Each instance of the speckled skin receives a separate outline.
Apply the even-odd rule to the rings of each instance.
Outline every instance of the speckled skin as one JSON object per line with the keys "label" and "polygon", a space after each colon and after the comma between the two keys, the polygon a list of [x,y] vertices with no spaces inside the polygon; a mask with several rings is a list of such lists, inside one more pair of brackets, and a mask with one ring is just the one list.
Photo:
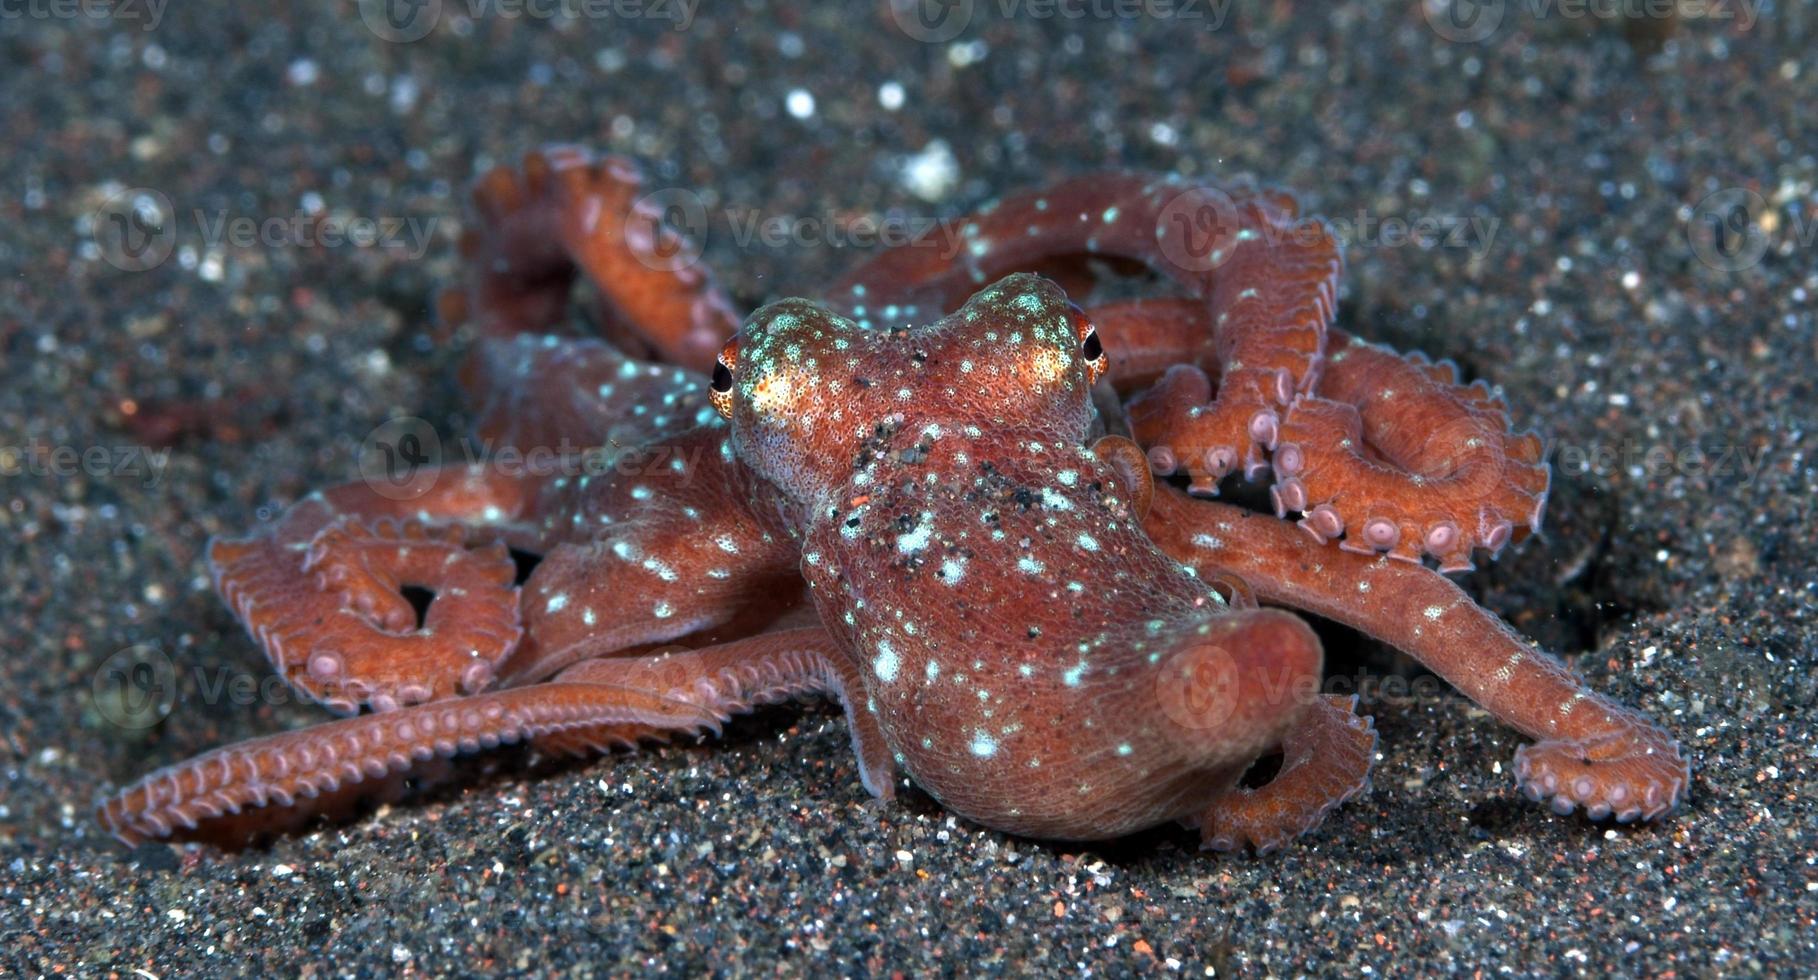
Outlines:
{"label": "speckled skin", "polygon": [[[631,199],[629,164],[561,150],[481,181],[467,289],[442,304],[486,335],[463,377],[482,412],[478,430],[517,450],[557,449],[553,469],[484,465],[423,471],[404,494],[357,483],[312,496],[271,528],[212,546],[218,588],[297,689],[354,718],[222,749],[153,774],[102,805],[101,822],[125,840],[234,826],[245,809],[294,809],[432,758],[529,738],[550,751],[584,752],[710,729],[754,704],[820,694],[843,702],[866,788],[889,799],[899,768],[961,815],[1016,833],[1091,840],[1176,819],[1198,827],[1207,847],[1272,850],[1365,786],[1376,736],[1347,700],[1317,695],[1321,650],[1305,623],[1250,598],[1316,611],[1404,648],[1538,743],[1517,753],[1516,779],[1530,797],[1625,820],[1669,813],[1690,777],[1676,743],[1650,721],[1592,692],[1367,521],[1351,550],[1323,547],[1333,535],[1316,507],[1297,526],[1152,483],[1171,449],[1099,434],[1091,383],[1116,364],[1127,392],[1151,379],[1194,436],[1209,369],[1227,386],[1206,414],[1249,418],[1245,448],[1194,449],[1212,470],[1188,475],[1196,492],[1229,461],[1274,452],[1278,517],[1312,456],[1279,441],[1281,420],[1332,394],[1361,418],[1364,467],[1455,460],[1448,444],[1396,446],[1394,421],[1471,420],[1452,436],[1466,449],[1507,422],[1499,400],[1389,353],[1383,370],[1413,368],[1432,383],[1415,398],[1393,399],[1361,369],[1344,388],[1320,389],[1328,332],[1334,259],[1318,244],[1283,193],[1233,184],[1242,224],[1227,262],[1186,276],[1166,248],[1168,201],[1208,191],[1140,175],[1107,175],[1012,199],[964,224],[960,264],[929,264],[927,247],[889,251],[842,283],[829,305],[790,300],[761,309],[722,350],[711,380],[637,360],[600,341],[551,335],[575,271],[642,266],[623,283],[601,282],[609,333],[631,332],[652,350],[695,349],[724,297],[695,269],[647,276],[659,232],[598,210]],[[1053,283],[1032,275],[989,276],[1083,251],[1146,261],[1198,297],[1080,312]],[[1508,543],[1512,532],[1499,522],[1439,541],[1445,556]],[[968,280],[985,287],[954,313],[903,330],[908,311],[952,305]],[[1284,764],[1264,787],[1237,784],[1248,765],[1279,748]],[[1251,378],[1231,359],[1277,353],[1294,363]],[[427,619],[414,622],[405,585],[434,592]],[[502,545],[540,559],[519,586]],[[1517,438],[1492,470],[1520,469],[1531,442]],[[1470,509],[1500,482],[1448,491]]]}
{"label": "speckled skin", "polygon": [[[733,442],[742,459],[796,502],[804,572],[821,618],[857,658],[869,702],[898,761],[915,782],[956,811],[994,827],[1050,838],[1102,838],[1203,813],[1259,755],[1276,747],[1315,695],[1320,661],[1318,643],[1301,622],[1276,611],[1228,608],[1219,594],[1148,541],[1132,492],[1109,464],[1085,447],[1091,423],[1088,380],[1103,367],[1080,350],[1092,327],[1052,282],[1021,274],[987,287],[952,315],[924,329],[883,333],[799,300],[775,304],[754,315],[724,361],[733,362]],[[1170,689],[1190,683],[1195,670],[1244,677],[1243,690],[1189,710],[1157,710]]]}

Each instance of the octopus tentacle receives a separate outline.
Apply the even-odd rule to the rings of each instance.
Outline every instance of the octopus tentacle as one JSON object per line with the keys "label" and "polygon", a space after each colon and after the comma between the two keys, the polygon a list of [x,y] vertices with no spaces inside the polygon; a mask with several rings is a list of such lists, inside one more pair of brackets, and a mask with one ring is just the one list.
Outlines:
{"label": "octopus tentacle", "polygon": [[[1156,388],[1131,404],[1130,416],[1138,441],[1155,449],[1150,461],[1162,475],[1184,469],[1198,494],[1215,495],[1218,479],[1240,467],[1252,478],[1264,470],[1277,438],[1281,412],[1296,395],[1310,390],[1318,378],[1326,330],[1335,309],[1342,259],[1339,242],[1319,220],[1301,218],[1291,195],[1241,180],[1221,184],[1115,173],[1078,179],[1002,200],[960,222],[957,240],[944,228],[864,264],[828,291],[829,300],[859,318],[890,324],[951,309],[971,290],[1004,274],[1070,253],[1141,260],[1206,303],[1219,384],[1215,394],[1206,371],[1190,364],[1171,369]],[[1152,362],[1133,366],[1134,374],[1154,371]]]}
{"label": "octopus tentacle", "polygon": [[[521,638],[514,565],[501,540],[535,537],[521,522],[531,501],[527,483],[486,468],[457,466],[422,473],[425,492],[410,500],[393,499],[364,484],[350,484],[311,496],[295,505],[270,528],[246,537],[211,541],[207,555],[217,591],[293,687],[338,713],[352,713],[363,703],[379,710],[481,690],[491,683],[496,666]],[[419,587],[434,594],[422,625],[402,588]]]}
{"label": "octopus tentacle", "polygon": [[503,683],[520,685],[549,677],[573,663],[649,644],[669,643],[728,623],[745,607],[772,603],[799,592],[799,549],[784,528],[774,489],[737,463],[717,423],[691,429],[668,440],[627,449],[607,471],[552,490],[541,510],[545,532],[553,542],[523,587],[521,603],[527,639],[499,670]]}
{"label": "octopus tentacle", "polygon": [[[1217,390],[1209,400],[1183,398],[1211,388],[1211,379],[1193,365],[1172,369],[1153,392],[1132,401],[1129,414],[1139,443],[1171,451],[1176,468],[1189,476],[1196,493],[1215,494],[1217,481],[1240,466],[1252,480],[1268,466],[1266,455],[1277,443],[1282,408],[1318,383],[1327,328],[1335,309],[1342,263],[1337,241],[1319,222],[1283,222],[1261,219],[1240,223],[1228,258],[1216,268],[1216,288],[1206,294],[1220,368]],[[1152,455],[1155,465],[1169,461]]]}
{"label": "octopus tentacle", "polygon": [[619,156],[598,157],[579,147],[553,146],[528,154],[518,168],[497,167],[478,178],[471,194],[477,225],[463,234],[460,247],[470,271],[465,296],[442,299],[444,317],[473,317],[484,332],[496,336],[545,331],[565,319],[570,288],[578,274],[585,274],[598,293],[601,327],[622,347],[637,354],[651,351],[673,363],[707,366],[739,321],[728,298],[700,263],[693,247],[665,223],[663,196],[645,193],[642,178],[634,162]]}
{"label": "octopus tentacle", "polygon": [[1260,788],[1237,787],[1219,798],[1198,820],[1204,848],[1227,851],[1248,845],[1265,854],[1318,827],[1332,810],[1367,789],[1377,737],[1369,717],[1356,715],[1357,696],[1321,695],[1284,739],[1282,766],[1276,775]]}
{"label": "octopus tentacle", "polygon": [[480,406],[474,428],[481,442],[491,447],[513,447],[521,453],[548,449],[550,458],[566,461],[575,454],[605,450],[596,460],[608,465],[624,447],[662,444],[697,426],[718,426],[720,420],[708,401],[704,378],[689,370],[633,358],[606,342],[590,338],[570,338],[546,334],[482,339],[462,368],[462,383],[472,401]]}
{"label": "octopus tentacle", "polygon": [[[824,292],[826,305],[844,315],[882,327],[910,326],[951,312],[986,283],[1066,257],[1128,259],[1143,263],[1204,300],[1217,286],[1224,262],[1255,245],[1247,236],[1237,249],[1239,230],[1270,224],[1272,232],[1315,231],[1314,225],[1303,227],[1288,195],[1241,178],[1220,183],[1123,171],[1075,178],[1042,189],[1007,196],[955,221],[945,223],[906,245],[880,252],[848,272]],[[1182,222],[1193,224],[1198,239],[1182,249],[1162,248],[1159,240],[1179,236]],[[1277,244],[1295,237],[1282,233],[1274,238]]]}
{"label": "octopus tentacle", "polygon": [[1550,798],[1561,813],[1582,805],[1591,816],[1652,820],[1674,810],[1690,785],[1690,764],[1673,738],[1650,719],[1588,688],[1556,657],[1535,648],[1441,574],[1423,566],[1327,548],[1282,521],[1228,505],[1194,501],[1172,488],[1159,488],[1146,528],[1159,546],[1177,560],[1196,568],[1229,570],[1246,579],[1263,601],[1305,610],[1353,627],[1409,654],[1502,721],[1538,742],[1518,753],[1515,770],[1521,790],[1534,799]]}
{"label": "octopus tentacle", "polygon": [[1154,492],[1154,481],[1147,467],[1146,457],[1141,448],[1132,441],[1122,436],[1104,436],[1092,445],[1092,452],[1110,467],[1130,495],[1132,515],[1138,522],[1145,518],[1151,506]]}
{"label": "octopus tentacle", "polygon": [[1438,559],[1444,571],[1468,570],[1474,548],[1495,552],[1541,525],[1550,477],[1538,435],[1512,433],[1505,405],[1481,387],[1459,386],[1452,366],[1402,356],[1334,329],[1325,371],[1314,394],[1295,401],[1283,419],[1280,442],[1273,459],[1277,482],[1271,491],[1278,515],[1302,512],[1301,527],[1321,541],[1339,537],[1345,549],[1416,561],[1424,554]]}
{"label": "octopus tentacle", "polygon": [[700,706],[637,691],[597,684],[557,683],[524,689],[493,692],[456,701],[414,706],[382,715],[366,715],[232,745],[155,772],[103,802],[97,816],[103,827],[127,844],[169,836],[180,829],[195,831],[208,821],[264,806],[305,807],[320,794],[332,794],[352,784],[407,771],[427,760],[590,727],[628,725],[675,734],[717,730],[718,721]]}
{"label": "octopus tentacle", "polygon": [[[821,696],[835,698],[843,705],[863,783],[872,796],[885,800],[894,798],[895,764],[875,716],[867,709],[862,680],[850,656],[819,626],[767,633],[698,650],[677,649],[646,657],[593,659],[576,664],[559,674],[555,683],[597,683],[648,692],[675,701],[697,705],[722,722],[763,705]],[[541,747],[577,752],[596,750],[604,743],[625,738],[625,731],[578,729],[536,742]]]}
{"label": "octopus tentacle", "polygon": [[1156,383],[1169,367],[1179,364],[1196,366],[1216,380],[1220,367],[1206,304],[1195,297],[1157,297],[1092,305],[1085,312],[1099,332],[1109,361],[1108,376],[1119,392],[1137,391]]}

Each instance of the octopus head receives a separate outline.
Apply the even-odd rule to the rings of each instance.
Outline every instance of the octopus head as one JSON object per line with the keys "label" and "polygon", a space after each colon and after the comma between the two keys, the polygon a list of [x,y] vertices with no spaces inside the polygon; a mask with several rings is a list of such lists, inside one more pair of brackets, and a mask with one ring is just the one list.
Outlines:
{"label": "octopus head", "polygon": [[982,289],[959,310],[930,325],[904,330],[874,330],[806,299],[783,300],[758,309],[720,353],[709,390],[716,409],[732,423],[732,446],[746,464],[797,500],[809,500],[846,483],[858,467],[943,430],[962,427],[1018,432],[1077,443],[1085,439],[1091,419],[1090,387],[1103,372],[1107,359],[1094,326],[1055,284],[1038,276],[1018,273]]}

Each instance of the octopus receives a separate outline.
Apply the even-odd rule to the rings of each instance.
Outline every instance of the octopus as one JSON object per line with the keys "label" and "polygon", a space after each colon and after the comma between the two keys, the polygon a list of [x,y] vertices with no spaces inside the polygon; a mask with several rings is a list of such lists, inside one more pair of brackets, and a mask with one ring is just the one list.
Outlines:
{"label": "octopus", "polygon": [[[250,535],[212,541],[207,556],[218,591],[290,686],[341,718],[228,746],[152,773],[100,804],[98,823],[126,843],[204,833],[265,813],[300,813],[454,756],[524,742],[540,753],[584,755],[707,733],[759,705],[823,696],[841,704],[864,789],[885,801],[909,783],[978,825],[1036,838],[1094,841],[1179,822],[1211,849],[1273,851],[1367,788],[1377,735],[1353,698],[1322,693],[1322,643],[1296,610],[1344,624],[1409,655],[1528,739],[1512,761],[1516,789],[1557,812],[1625,822],[1660,819],[1686,796],[1691,766],[1662,727],[1595,691],[1476,602],[1448,577],[1539,530],[1550,484],[1540,436],[1513,431],[1504,399],[1451,366],[1367,343],[1334,324],[1342,247],[1289,193],[1255,182],[1104,172],[1005,198],[943,231],[871,257],[816,298],[784,298],[744,317],[663,217],[631,161],[555,146],[479,178],[461,248],[465,272],[437,301],[442,317],[475,338],[461,375],[481,440],[552,464],[505,466],[501,458],[420,468],[402,486],[364,480],[313,493]],[[1141,295],[1076,305],[1110,277]],[[1243,485],[1268,488],[1268,509],[1229,502]]]}

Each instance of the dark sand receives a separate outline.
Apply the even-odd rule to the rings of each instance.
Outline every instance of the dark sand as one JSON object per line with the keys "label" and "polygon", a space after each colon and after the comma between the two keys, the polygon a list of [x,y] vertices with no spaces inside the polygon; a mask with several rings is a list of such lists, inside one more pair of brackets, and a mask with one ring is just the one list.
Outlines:
{"label": "dark sand", "polygon": [[[1445,41],[1413,5],[1299,3],[1262,16],[1198,6],[1199,21],[1046,18],[1010,24],[987,2],[955,44],[911,41],[873,4],[773,5],[744,20],[704,11],[684,29],[622,17],[464,20],[451,0],[435,33],[414,44],[381,41],[348,4],[302,4],[287,18],[252,4],[130,6],[137,19],[83,20],[12,4],[0,21],[0,272],[0,462],[0,585],[10,634],[0,672],[0,975],[141,975],[543,971],[1223,973],[1806,973],[1818,959],[1818,746],[1813,726],[1816,203],[1809,112],[1818,99],[1813,7],[1620,25],[1514,3],[1484,43]],[[210,534],[243,529],[311,488],[351,478],[361,438],[391,414],[419,414],[459,432],[448,351],[430,343],[426,297],[451,275],[462,184],[476,172],[546,141],[578,141],[637,155],[661,185],[711,190],[711,206],[767,215],[952,214],[995,194],[1101,166],[1255,173],[1302,190],[1312,208],[1345,221],[1478,218],[1497,227],[1424,249],[1353,232],[1343,318],[1367,336],[1449,358],[1504,386],[1519,421],[1550,434],[1558,468],[1547,534],[1466,584],[1526,633],[1569,655],[1594,686],[1668,723],[1696,761],[1690,806],[1658,826],[1608,829],[1525,802],[1506,773],[1519,737],[1455,697],[1394,698],[1371,705],[1383,742],[1373,790],[1288,851],[1265,859],[1199,854],[1181,831],[1088,848],[1015,840],[950,817],[919,794],[887,808],[867,800],[833,712],[776,710],[736,725],[724,741],[530,774],[521,768],[245,853],[117,846],[90,822],[96,795],[158,765],[231,740],[320,719],[308,705],[208,703],[197,677],[267,676],[262,659],[208,588],[199,548]],[[851,250],[740,241],[720,222],[706,249],[743,304],[816,287],[855,258]],[[87,216],[125,187],[155,188],[178,214],[176,253],[148,272],[119,272],[98,250]],[[384,248],[206,241],[215,217],[278,218],[321,206],[333,214],[427,222]],[[155,644],[176,663],[183,699],[160,725],[122,728],[91,698],[92,680],[117,650]],[[1759,193],[1737,247],[1699,257],[1686,234],[1700,201],[1727,187]],[[100,451],[84,464],[19,471],[29,446]],[[133,454],[149,440],[173,445],[155,480]],[[1334,648],[1391,675],[1365,647],[1334,633]]]}

